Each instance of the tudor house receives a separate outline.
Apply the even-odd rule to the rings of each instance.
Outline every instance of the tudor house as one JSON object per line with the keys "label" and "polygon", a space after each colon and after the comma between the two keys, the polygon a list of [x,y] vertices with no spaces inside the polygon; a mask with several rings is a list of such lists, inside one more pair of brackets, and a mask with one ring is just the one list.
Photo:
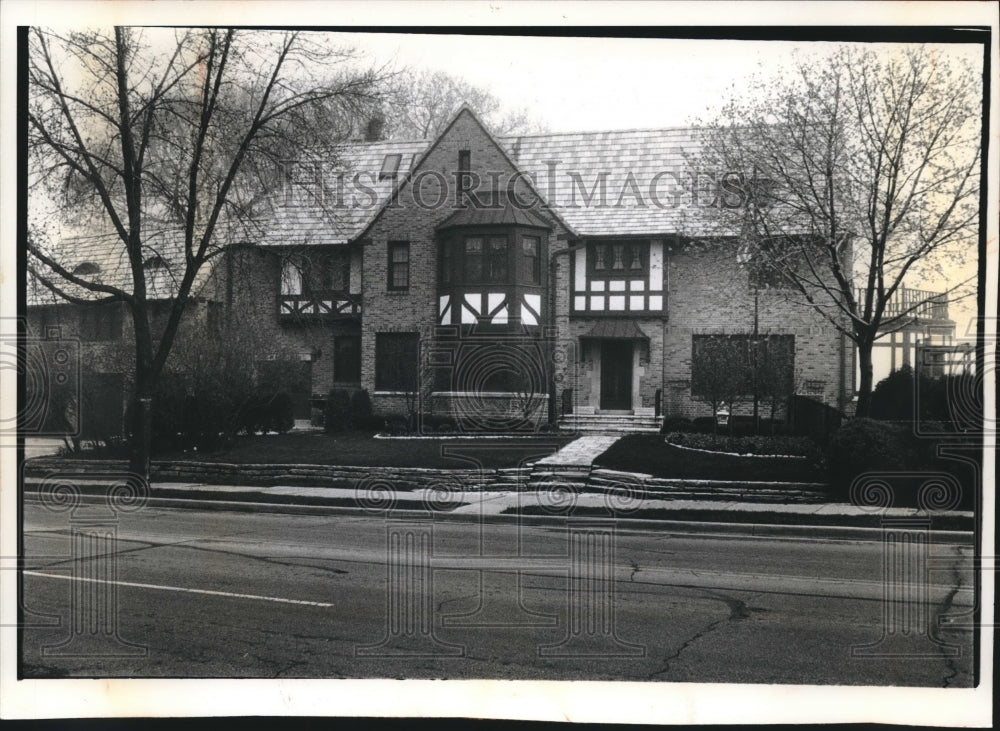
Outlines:
{"label": "tudor house", "polygon": [[[463,429],[509,429],[556,419],[573,428],[654,429],[662,417],[711,415],[699,389],[699,340],[722,334],[743,338],[755,328],[781,344],[797,392],[846,411],[854,395],[855,361],[852,345],[818,314],[789,302],[739,261],[739,237],[715,246],[700,245],[695,214],[704,215],[703,200],[674,196],[666,206],[663,182],[684,167],[684,155],[696,141],[692,129],[674,129],[495,137],[464,107],[435,140],[358,142],[345,146],[336,177],[292,172],[284,191],[275,195],[262,235],[253,240],[235,240],[204,274],[188,315],[188,327],[241,323],[253,328],[261,367],[286,379],[300,420],[334,387],[366,389],[379,414],[448,414]],[[105,306],[100,315],[74,305],[57,304],[37,287],[29,290],[29,321],[37,331],[54,322],[87,341],[94,379],[121,376],[118,358],[100,356],[129,335],[120,310]],[[78,274],[117,277],[124,263],[92,241],[73,244],[70,263]],[[923,326],[954,331],[944,302],[929,308]],[[146,262],[151,276],[170,267],[169,254]],[[169,278],[158,286],[169,299]]]}

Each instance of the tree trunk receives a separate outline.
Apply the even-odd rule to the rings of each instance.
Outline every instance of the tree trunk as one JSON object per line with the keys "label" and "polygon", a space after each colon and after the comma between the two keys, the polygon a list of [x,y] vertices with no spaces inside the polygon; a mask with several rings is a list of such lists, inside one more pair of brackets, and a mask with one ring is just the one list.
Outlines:
{"label": "tree trunk", "polygon": [[870,411],[873,383],[872,351],[874,343],[863,341],[858,343],[858,355],[860,370],[860,376],[858,390],[858,399],[855,412],[855,417],[867,417]]}
{"label": "tree trunk", "polygon": [[152,429],[152,402],[153,384],[149,374],[143,366],[137,364],[136,384],[132,402],[130,432],[131,430],[129,470],[134,473],[140,475],[148,482],[150,475],[151,445]]}

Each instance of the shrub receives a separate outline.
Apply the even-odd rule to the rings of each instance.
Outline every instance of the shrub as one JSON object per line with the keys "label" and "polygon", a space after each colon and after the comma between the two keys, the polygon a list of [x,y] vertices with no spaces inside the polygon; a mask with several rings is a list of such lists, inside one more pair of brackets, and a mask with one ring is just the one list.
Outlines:
{"label": "shrub", "polygon": [[294,406],[291,396],[285,392],[280,392],[275,394],[269,399],[267,409],[267,423],[268,431],[275,431],[279,433],[284,433],[292,429],[294,425]]}
{"label": "shrub", "polygon": [[667,434],[673,432],[688,432],[693,430],[693,425],[690,419],[682,417],[665,417],[661,426],[661,434]]}
{"label": "shrub", "polygon": [[698,433],[714,433],[716,420],[714,416],[709,417],[697,417],[691,421],[691,430]]}
{"label": "shrub", "polygon": [[894,371],[876,385],[872,393],[870,411],[871,418],[885,420],[912,421],[914,413],[913,403],[914,385],[914,376],[912,367],[905,365],[899,369]]}
{"label": "shrub", "polygon": [[361,389],[353,392],[350,397],[349,414],[349,419],[352,426],[358,428],[359,425],[372,417],[372,404],[367,390]]}
{"label": "shrub", "polygon": [[370,415],[366,417],[357,419],[354,424],[354,428],[361,431],[376,432],[384,430],[386,423],[384,417],[376,415]]}
{"label": "shrub", "polygon": [[918,469],[921,465],[920,455],[911,433],[902,427],[866,418],[857,418],[843,424],[833,435],[827,449],[828,462],[833,483],[843,497],[856,476],[868,471],[897,471]]}
{"label": "shrub", "polygon": [[[940,422],[934,429],[960,432],[967,429],[980,430],[981,426],[974,414],[978,408],[954,410],[956,394],[962,394],[962,398],[967,398],[975,393],[974,376],[968,373],[948,374],[936,377],[916,375],[910,367],[904,365],[877,384],[873,390],[870,414],[875,419],[912,422],[917,416],[925,425],[929,422]],[[914,397],[915,391],[919,391],[919,401],[915,403]]]}
{"label": "shrub", "polygon": [[351,427],[351,389],[334,388],[330,391],[326,401],[324,412],[324,428],[327,433],[343,431]]}
{"label": "shrub", "polygon": [[386,420],[386,429],[389,435],[396,436],[407,435],[410,431],[406,419],[399,417],[393,417]]}
{"label": "shrub", "polygon": [[777,456],[801,456],[817,461],[821,459],[822,454],[818,446],[810,439],[803,437],[771,436],[770,435],[733,437],[727,435],[675,432],[666,435],[666,441],[671,444],[705,450],[746,455]]}
{"label": "shrub", "polygon": [[324,428],[327,433],[336,432],[353,429],[378,429],[381,425],[382,419],[373,417],[371,400],[367,391],[363,389],[335,388],[329,392],[324,409]]}

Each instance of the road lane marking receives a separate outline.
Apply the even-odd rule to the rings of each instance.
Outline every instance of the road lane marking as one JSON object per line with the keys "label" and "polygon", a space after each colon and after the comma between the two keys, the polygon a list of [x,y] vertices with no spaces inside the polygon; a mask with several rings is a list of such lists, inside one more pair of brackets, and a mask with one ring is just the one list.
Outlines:
{"label": "road lane marking", "polygon": [[237,598],[328,608],[332,608],[336,606],[331,603],[247,594],[210,590],[120,581],[114,581],[84,577],[78,577],[32,571],[23,571],[23,574],[40,577],[76,581],[149,589]]}

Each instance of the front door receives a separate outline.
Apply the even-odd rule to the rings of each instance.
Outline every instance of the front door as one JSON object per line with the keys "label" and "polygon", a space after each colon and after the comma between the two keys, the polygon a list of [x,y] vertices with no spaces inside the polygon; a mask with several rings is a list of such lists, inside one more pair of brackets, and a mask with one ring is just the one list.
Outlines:
{"label": "front door", "polygon": [[601,410],[628,410],[632,409],[633,343],[629,340],[604,340],[601,345],[601,385],[600,406]]}

